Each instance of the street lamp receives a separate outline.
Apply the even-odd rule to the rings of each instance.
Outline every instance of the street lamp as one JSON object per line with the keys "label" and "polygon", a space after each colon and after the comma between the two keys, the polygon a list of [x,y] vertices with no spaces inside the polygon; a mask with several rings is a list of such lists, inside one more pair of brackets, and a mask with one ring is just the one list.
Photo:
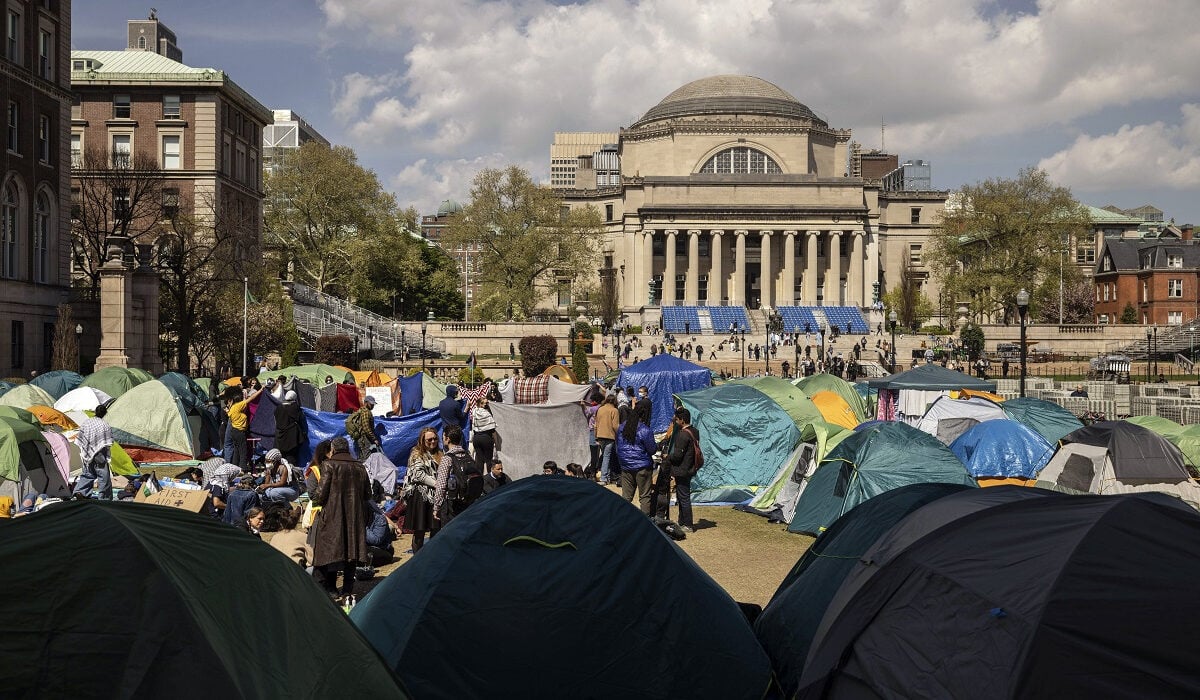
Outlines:
{"label": "street lamp", "polygon": [[745,356],[746,352],[745,341],[745,334],[746,328],[744,324],[740,324],[740,345],[739,345],[741,352],[741,375],[743,379],[746,375],[745,370]]}
{"label": "street lamp", "polygon": [[374,359],[373,345],[374,325],[368,327],[369,347],[369,355],[371,359]]}
{"label": "street lamp", "polygon": [[1020,397],[1025,397],[1026,393],[1027,356],[1026,327],[1026,317],[1030,298],[1029,294],[1023,287],[1016,296],[1016,302],[1018,309],[1020,320],[1020,370],[1019,393]]}
{"label": "street lamp", "polygon": [[[425,350],[426,342],[426,336],[428,328],[428,320],[422,322],[421,327],[421,335],[422,339],[421,350],[421,363],[422,373],[424,373],[426,368]],[[432,316],[432,312],[430,312],[429,316]]]}
{"label": "street lamp", "polygon": [[1153,327],[1153,348],[1154,352],[1152,356],[1154,359],[1154,373],[1156,377],[1158,373],[1157,360],[1157,326],[1156,323]]}
{"label": "street lamp", "polygon": [[891,310],[888,318],[891,332],[891,355],[890,370],[892,374],[896,373],[897,350],[896,345],[896,329],[898,321],[898,316],[895,310]]}
{"label": "street lamp", "polygon": [[76,370],[80,370],[81,360],[81,337],[83,333],[83,328],[81,324],[77,324],[75,328],[75,332],[77,339],[77,363]]}
{"label": "street lamp", "polygon": [[394,352],[398,352],[398,326],[397,322],[392,324],[393,334],[393,346]]}
{"label": "street lamp", "polygon": [[1151,365],[1152,351],[1151,340],[1152,336],[1151,329],[1147,328],[1146,332],[1147,342],[1146,349],[1147,347],[1146,381],[1147,383],[1151,383]]}

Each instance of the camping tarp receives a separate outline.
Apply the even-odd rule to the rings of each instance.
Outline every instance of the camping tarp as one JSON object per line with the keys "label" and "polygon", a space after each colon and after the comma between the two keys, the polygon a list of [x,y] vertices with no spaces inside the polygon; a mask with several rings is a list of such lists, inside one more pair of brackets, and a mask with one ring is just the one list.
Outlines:
{"label": "camping tarp", "polygon": [[[10,601],[4,613],[6,643],[0,646],[0,663],[5,669],[5,694],[22,697],[170,697],[174,698],[335,697],[406,698],[404,690],[371,647],[301,567],[260,540],[216,520],[169,507],[136,503],[77,502],[55,505],[7,524],[0,546],[2,560],[24,562],[40,575],[17,577],[6,585]],[[47,581],[72,582],[68,585],[47,585]]]}
{"label": "camping tarp", "polygon": [[114,439],[127,448],[139,447],[172,453],[178,458],[190,459],[196,457],[196,442],[184,405],[164,383],[153,380],[134,387],[113,402],[104,418],[112,428]]}
{"label": "camping tarp", "polygon": [[[671,423],[674,411],[672,397],[678,394],[711,386],[711,372],[706,368],[669,354],[660,354],[636,363],[624,369],[618,377],[617,384],[622,387],[634,387],[647,386],[649,398],[653,401],[652,429],[657,433],[665,432]],[[779,465],[775,464],[770,467],[772,471]],[[709,463],[706,453],[706,470]]]}
{"label": "camping tarp", "polygon": [[1000,404],[985,398],[977,397],[954,398],[949,395],[936,398],[916,425],[917,428],[937,438],[944,444],[949,445],[959,436],[982,422],[1007,418],[1006,414]]}
{"label": "camping tarp", "polygon": [[408,415],[423,410],[423,378],[420,373],[412,376],[399,378],[398,382],[401,400],[401,415]]}
{"label": "camping tarp", "polygon": [[809,395],[797,386],[783,379],[772,376],[735,380],[735,383],[743,383],[762,392],[782,407],[789,415],[798,428],[817,421],[825,422],[821,411],[813,402]]}
{"label": "camping tarp", "polygon": [[35,405],[28,408],[29,412],[35,416],[41,425],[48,427],[55,427],[64,431],[78,429],[77,423],[67,415],[49,406],[39,405]]}
{"label": "camping tarp", "polygon": [[[762,392],[741,383],[728,383],[720,386],[680,393],[676,395],[691,414],[693,424],[699,429],[705,465],[692,480],[694,502],[712,502],[726,497],[703,493],[707,491],[718,493],[730,488],[754,488],[768,485],[777,471],[788,459],[800,440],[800,432],[791,418],[779,405]],[[655,399],[655,412],[659,403]]]}
{"label": "camping tarp", "polygon": [[38,375],[29,382],[45,390],[55,401],[80,386],[83,381],[83,376],[76,372],[68,370],[55,370]]}
{"label": "camping tarp", "polygon": [[832,391],[818,391],[813,395],[812,400],[821,413],[826,422],[848,429],[852,430],[861,422],[852,408],[840,395]]}
{"label": "camping tarp", "polygon": [[1084,426],[1075,416],[1066,409],[1052,402],[1035,398],[1027,397],[1007,400],[1001,406],[1010,419],[1016,420],[1037,432],[1053,445],[1057,445],[1064,436]]}
{"label": "camping tarp", "polygon": [[984,380],[934,364],[927,364],[899,373],[868,380],[869,386],[873,388],[896,390],[910,389],[927,390],[973,389],[994,392],[996,388],[995,382]]}
{"label": "camping tarp", "polygon": [[332,377],[335,383],[341,383],[347,380],[353,381],[354,377],[350,371],[337,367],[324,364],[306,364],[265,372],[257,375],[260,382],[265,383],[267,379],[281,377],[289,377],[294,376],[307,381],[318,387],[326,384],[327,377]]}
{"label": "camping tarp", "polygon": [[0,397],[0,405],[12,406],[18,408],[27,409],[35,405],[53,406],[55,400],[42,388],[32,384],[23,384],[12,389]]}
{"label": "camping tarp", "polygon": [[101,391],[113,398],[117,398],[138,385],[154,378],[143,371],[114,366],[104,368],[87,376],[79,386],[84,387],[92,387]]}
{"label": "camping tarp", "polygon": [[[447,525],[409,562],[392,573],[351,611],[351,618],[413,692],[421,698],[688,698],[761,699],[768,691],[771,667],[743,615],[729,595],[634,507],[615,494],[587,480],[557,475],[517,481],[484,497]],[[447,656],[466,641],[486,653],[472,654],[468,673],[446,673]],[[544,650],[563,650],[549,664]],[[602,662],[587,649],[602,650]],[[514,634],[530,644],[514,643]]]}
{"label": "camping tarp", "polygon": [[502,449],[496,452],[504,464],[505,472],[513,479],[542,474],[544,461],[553,460],[561,467],[573,462],[586,466],[590,459],[587,420],[579,405],[517,405],[493,402],[488,405],[496,422],[496,432],[502,436]]}
{"label": "camping tarp", "polygon": [[801,496],[788,529],[794,533],[819,534],[850,509],[872,497],[905,485],[917,483],[955,483],[973,487],[978,486],[964,466],[947,447],[931,436],[903,423],[887,423],[862,432],[854,431],[830,452],[814,473]]}
{"label": "camping tarp", "polygon": [[976,478],[1010,478],[1033,479],[1049,461],[1056,449],[1040,435],[1017,421],[1002,419],[979,424],[963,433],[950,445],[950,449],[966,467],[969,473]]}
{"label": "camping tarp", "polygon": [[791,382],[811,397],[819,391],[832,391],[842,397],[853,410],[860,421],[865,420],[869,417],[865,401],[854,385],[837,376],[826,373],[819,373],[808,377],[799,378]]}
{"label": "camping tarp", "polygon": [[[383,433],[380,438],[384,454],[394,463],[402,468],[406,467],[409,453],[415,444],[420,430],[425,427],[432,427],[440,431],[441,421],[435,409],[396,418],[375,418],[377,434],[382,427]],[[303,465],[308,463],[316,446],[320,441],[346,435],[345,421],[349,417],[344,414],[317,411],[304,407],[303,412],[308,430],[308,444],[302,447],[299,457]]]}
{"label": "camping tarp", "polygon": [[787,698],[796,691],[810,647],[825,610],[847,575],[879,537],[910,513],[930,502],[967,488],[956,484],[914,484],[883,493],[857,506],[835,521],[825,533],[813,543],[786,576],[768,604],[754,623],[756,635],[770,658],[778,680]]}
{"label": "camping tarp", "polygon": [[112,397],[102,391],[93,387],[81,387],[69,392],[54,402],[54,408],[62,412],[77,411],[94,411],[96,407],[113,399]]}

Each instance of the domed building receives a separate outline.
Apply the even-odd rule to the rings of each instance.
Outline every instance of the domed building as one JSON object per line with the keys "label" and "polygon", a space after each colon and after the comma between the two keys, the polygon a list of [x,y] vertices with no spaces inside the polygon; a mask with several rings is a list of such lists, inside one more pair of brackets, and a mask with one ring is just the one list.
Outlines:
{"label": "domed building", "polygon": [[[644,323],[657,323],[665,306],[842,307],[870,308],[877,292],[895,286],[903,260],[911,260],[918,277],[928,282],[928,272],[919,262],[930,231],[945,204],[946,191],[885,189],[881,178],[860,178],[850,130],[834,128],[815,111],[778,86],[756,77],[724,75],[695,80],[673,91],[631,125],[614,134],[557,134],[552,151],[552,184],[570,207],[596,206],[606,222],[605,267],[613,270],[623,313]],[[936,292],[926,285],[924,292],[936,299]]]}

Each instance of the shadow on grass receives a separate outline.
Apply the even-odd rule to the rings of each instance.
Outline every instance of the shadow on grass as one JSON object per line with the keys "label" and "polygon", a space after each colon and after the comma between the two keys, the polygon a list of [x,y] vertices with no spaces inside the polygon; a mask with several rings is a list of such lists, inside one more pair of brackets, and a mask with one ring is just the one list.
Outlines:
{"label": "shadow on grass", "polygon": [[714,521],[702,518],[699,518],[695,523],[693,529],[696,530],[700,530],[712,528],[716,528],[718,524]]}

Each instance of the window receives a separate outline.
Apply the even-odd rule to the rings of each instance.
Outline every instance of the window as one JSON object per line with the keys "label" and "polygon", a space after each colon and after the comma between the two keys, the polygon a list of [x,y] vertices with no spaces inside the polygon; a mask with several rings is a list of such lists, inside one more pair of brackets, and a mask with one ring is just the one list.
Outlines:
{"label": "window", "polygon": [[10,101],[8,105],[7,118],[7,134],[6,143],[8,151],[18,153],[20,145],[19,133],[20,115],[20,107],[18,103]]}
{"label": "window", "polygon": [[21,32],[21,15],[17,12],[13,10],[7,11],[6,30],[5,54],[8,60],[21,65],[21,48],[20,44]]}
{"label": "window", "polygon": [[112,143],[111,156],[114,167],[129,167],[131,155],[131,134],[114,134],[112,137]]}
{"label": "window", "polygon": [[20,229],[19,220],[19,194],[15,184],[11,180],[4,187],[0,203],[0,277],[13,279],[17,277],[18,265],[17,240]]}
{"label": "window", "polygon": [[733,147],[720,152],[710,158],[701,169],[699,173],[726,174],[775,173],[781,173],[781,169],[776,162],[767,155],[759,150],[747,147]]}
{"label": "window", "polygon": [[126,187],[115,187],[112,191],[112,206],[113,212],[116,217],[124,217],[128,214],[130,206],[130,200],[129,189]]}
{"label": "window", "polygon": [[42,163],[50,164],[51,160],[51,131],[50,118],[46,115],[39,116],[38,133],[38,160]]}
{"label": "window", "polygon": [[143,35],[138,37],[137,46],[138,49],[145,50],[147,47],[147,42],[146,37]]}
{"label": "window", "polygon": [[1180,254],[1168,254],[1167,259],[1167,266],[1171,268],[1183,268],[1183,256]]}
{"label": "window", "polygon": [[569,279],[558,279],[557,294],[557,306],[562,307],[568,307],[571,303],[571,284]]}
{"label": "window", "polygon": [[1076,249],[1076,254],[1075,256],[1077,264],[1091,264],[1095,262],[1095,249],[1091,247],[1081,247]]}
{"label": "window", "polygon": [[82,214],[82,204],[81,206],[82,194],[81,187],[71,187],[71,206],[70,217],[75,220],[80,219]]}
{"label": "window", "polygon": [[1148,302],[1148,282],[1143,280],[1142,287],[1142,302]]}
{"label": "window", "polygon": [[11,322],[11,347],[12,367],[18,369],[24,367],[24,332],[23,321],[15,320]]}
{"label": "window", "polygon": [[51,367],[53,363],[54,340],[55,332],[55,323],[43,323],[42,363],[43,367]]}
{"label": "window", "polygon": [[1111,257],[1107,256],[1102,260],[1101,271],[1106,272],[1112,271],[1113,267]]}
{"label": "window", "polygon": [[605,221],[609,222],[613,221],[614,205],[610,204],[605,204]]}
{"label": "window", "polygon": [[1110,290],[1108,284],[1102,285],[1103,289],[1103,301],[1110,301]]}
{"label": "window", "polygon": [[1168,279],[1168,297],[1173,298],[1181,298],[1183,295],[1183,279]]}
{"label": "window", "polygon": [[235,162],[235,179],[240,182],[246,182],[246,151],[244,146],[239,143],[236,148],[237,154]]}
{"label": "window", "polygon": [[77,168],[82,165],[82,134],[77,132],[71,134],[71,166]]}
{"label": "window", "polygon": [[181,168],[180,147],[180,135],[164,135],[162,138],[162,168],[165,170],[175,170]]}
{"label": "window", "polygon": [[920,265],[922,261],[922,244],[918,243],[913,243],[909,245],[909,262],[913,265]]}
{"label": "window", "polygon": [[72,71],[77,71],[81,72],[85,70],[86,62],[82,60],[77,59],[72,61]]}
{"label": "window", "polygon": [[1183,321],[1182,315],[1182,311],[1168,311],[1167,316],[1167,321],[1168,325],[1182,325]]}
{"label": "window", "polygon": [[45,30],[39,30],[39,72],[40,76],[48,80],[53,80],[53,68],[52,64],[53,48],[53,37],[51,33]]}
{"label": "window", "polygon": [[51,229],[52,221],[50,201],[48,195],[43,191],[38,194],[35,203],[34,217],[33,266],[33,282],[44,283],[49,280],[49,242],[51,238]]}
{"label": "window", "polygon": [[163,100],[163,119],[177,119],[181,117],[180,102],[180,95],[164,95]]}
{"label": "window", "polygon": [[910,207],[910,224],[920,224],[921,207]]}
{"label": "window", "polygon": [[113,119],[127,119],[131,118],[131,99],[129,94],[118,94],[113,96]]}
{"label": "window", "polygon": [[163,218],[172,219],[178,214],[179,208],[180,197],[178,188],[163,188],[162,193],[162,200]]}
{"label": "window", "polygon": [[231,142],[230,137],[226,135],[223,141],[221,170],[223,174],[230,175],[232,171]]}

